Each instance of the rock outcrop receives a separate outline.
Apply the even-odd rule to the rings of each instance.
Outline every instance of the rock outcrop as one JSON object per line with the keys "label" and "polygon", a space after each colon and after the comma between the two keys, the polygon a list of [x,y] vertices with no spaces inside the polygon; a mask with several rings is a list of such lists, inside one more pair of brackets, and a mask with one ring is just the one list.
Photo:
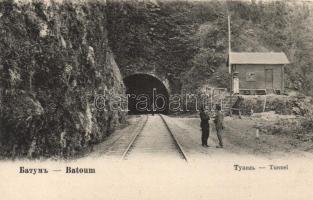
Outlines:
{"label": "rock outcrop", "polygon": [[116,95],[124,94],[124,87],[120,73],[113,56],[108,45],[107,30],[106,5],[105,1],[27,1],[23,2],[11,0],[0,2],[0,95],[0,153],[2,157],[49,157],[54,156],[71,157],[79,154],[94,144],[101,141],[115,129],[125,118],[125,113],[120,110],[109,110],[107,101],[104,109],[98,110],[94,104],[95,97],[109,92]]}

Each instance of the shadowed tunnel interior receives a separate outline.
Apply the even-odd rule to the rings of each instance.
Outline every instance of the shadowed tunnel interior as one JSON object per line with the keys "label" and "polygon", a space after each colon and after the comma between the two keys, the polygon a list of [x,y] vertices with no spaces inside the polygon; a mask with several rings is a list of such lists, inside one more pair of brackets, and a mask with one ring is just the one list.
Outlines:
{"label": "shadowed tunnel interior", "polygon": [[169,109],[168,103],[169,95],[168,91],[164,85],[160,80],[153,76],[146,74],[134,74],[136,75],[131,75],[125,78],[124,79],[124,83],[126,87],[126,93],[128,96],[128,104],[129,114],[139,114],[158,113],[167,114]]}

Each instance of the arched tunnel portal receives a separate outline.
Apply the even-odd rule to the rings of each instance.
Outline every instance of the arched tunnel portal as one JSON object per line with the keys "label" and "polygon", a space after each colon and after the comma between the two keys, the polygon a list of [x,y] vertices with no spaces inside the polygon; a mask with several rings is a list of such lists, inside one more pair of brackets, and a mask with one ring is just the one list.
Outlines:
{"label": "arched tunnel portal", "polygon": [[124,83],[126,87],[126,93],[128,97],[128,106],[129,114],[144,114],[155,113],[168,114],[169,110],[169,91],[166,87],[163,82],[156,77],[152,75],[146,74],[134,74],[128,76],[124,78]]}

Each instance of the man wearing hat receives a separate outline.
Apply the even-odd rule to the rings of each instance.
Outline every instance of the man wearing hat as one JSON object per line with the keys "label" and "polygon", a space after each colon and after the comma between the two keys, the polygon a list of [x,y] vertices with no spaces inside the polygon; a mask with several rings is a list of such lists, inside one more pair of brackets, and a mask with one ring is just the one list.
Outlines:
{"label": "man wearing hat", "polygon": [[209,126],[209,122],[210,118],[207,112],[206,113],[206,108],[202,107],[200,109],[200,116],[201,122],[200,124],[202,132],[201,139],[203,148],[204,147],[209,147],[207,143],[209,136],[210,127]]}
{"label": "man wearing hat", "polygon": [[218,148],[223,148],[222,134],[224,127],[224,117],[222,112],[221,111],[221,107],[220,105],[216,105],[216,115],[214,121],[216,129],[217,135],[219,142],[219,146],[215,146]]}

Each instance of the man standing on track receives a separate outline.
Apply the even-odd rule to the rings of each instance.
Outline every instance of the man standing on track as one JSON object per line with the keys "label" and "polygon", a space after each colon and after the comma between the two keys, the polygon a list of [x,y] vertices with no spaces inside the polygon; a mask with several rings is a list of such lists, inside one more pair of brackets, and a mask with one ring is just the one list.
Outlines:
{"label": "man standing on track", "polygon": [[209,147],[207,143],[207,141],[209,137],[209,133],[210,129],[209,124],[210,117],[209,116],[207,112],[206,114],[206,109],[202,107],[201,106],[200,112],[200,116],[201,122],[200,124],[202,132],[201,141],[202,139],[202,146],[205,147]]}
{"label": "man standing on track", "polygon": [[218,148],[223,148],[222,134],[224,127],[224,121],[223,123],[224,118],[223,113],[221,111],[221,107],[220,105],[216,105],[216,115],[214,121],[217,133],[217,135],[219,142],[219,146],[215,146]]}

